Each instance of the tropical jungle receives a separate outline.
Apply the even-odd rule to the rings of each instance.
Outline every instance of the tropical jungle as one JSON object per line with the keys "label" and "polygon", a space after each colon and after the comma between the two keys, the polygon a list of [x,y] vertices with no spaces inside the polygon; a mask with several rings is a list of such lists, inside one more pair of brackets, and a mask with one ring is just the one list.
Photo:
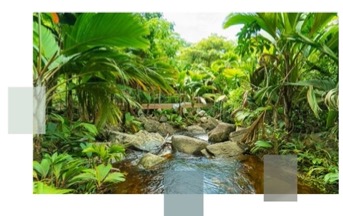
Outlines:
{"label": "tropical jungle", "polygon": [[[164,173],[173,170],[198,171],[204,174],[204,193],[225,194],[248,194],[263,193],[263,163],[265,155],[297,155],[298,193],[325,194],[338,194],[338,36],[339,30],[337,13],[307,13],[228,13],[221,26],[225,31],[236,25],[241,26],[236,41],[214,34],[195,43],[190,43],[174,30],[174,24],[164,18],[163,13],[33,13],[33,87],[45,87],[45,134],[35,134],[33,138],[33,194],[119,194],[164,193]],[[176,175],[175,180],[181,177]]]}

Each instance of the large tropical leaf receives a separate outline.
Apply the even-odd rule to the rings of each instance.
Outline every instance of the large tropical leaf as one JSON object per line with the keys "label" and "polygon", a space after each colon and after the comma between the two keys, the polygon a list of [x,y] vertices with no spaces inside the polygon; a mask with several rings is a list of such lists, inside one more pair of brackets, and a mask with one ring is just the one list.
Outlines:
{"label": "large tropical leaf", "polygon": [[227,16],[223,24],[223,28],[228,28],[235,25],[241,25],[239,24],[247,25],[251,25],[252,23],[256,23],[265,33],[264,37],[273,42],[273,40],[276,36],[276,26],[277,22],[275,14],[269,13],[256,13],[258,14],[252,13],[232,13]]}
{"label": "large tropical leaf", "polygon": [[285,85],[300,86],[307,87],[312,86],[317,89],[323,90],[324,91],[328,91],[334,88],[335,88],[336,84],[331,80],[325,80],[313,79],[311,80],[304,80],[294,83],[285,83]]}
{"label": "large tropical leaf", "polygon": [[100,46],[121,47],[128,47],[145,49],[149,47],[149,43],[147,39],[144,38],[149,32],[145,26],[141,24],[137,16],[126,13],[87,13],[79,16],[70,33],[67,34],[65,40],[64,53],[71,54],[84,51],[94,47]]}
{"label": "large tropical leaf", "polygon": [[235,25],[242,24],[249,24],[253,22],[257,19],[257,15],[253,13],[230,13],[226,18],[223,24],[224,29],[225,28],[228,28]]}
{"label": "large tropical leaf", "polygon": [[49,159],[43,159],[40,163],[36,161],[33,161],[33,169],[41,176],[41,180],[42,179],[46,178],[49,173],[50,169],[50,167],[51,163]]}
{"label": "large tropical leaf", "polygon": [[99,185],[102,183],[109,174],[110,171],[112,167],[109,163],[108,165],[101,164],[99,165],[95,168],[96,174],[96,178]]}
{"label": "large tropical leaf", "polygon": [[50,186],[42,182],[34,182],[33,193],[36,194],[64,194],[69,193],[73,191],[72,189],[59,189],[52,186]]}
{"label": "large tropical leaf", "polygon": [[125,178],[123,173],[117,172],[113,172],[115,173],[111,173],[105,178],[104,182],[116,183],[125,181]]}
{"label": "large tropical leaf", "polygon": [[256,153],[258,151],[272,148],[274,146],[269,142],[261,140],[258,140],[254,145],[254,146],[251,150],[252,153]]}
{"label": "large tropical leaf", "polygon": [[[323,43],[318,43],[311,38],[303,34],[299,33],[292,33],[294,34],[289,37],[290,40],[294,40],[298,42],[306,44],[322,52],[327,55],[335,61],[338,62],[338,54],[337,54],[325,44]],[[330,45],[333,46],[334,48],[334,45]]]}
{"label": "large tropical leaf", "polygon": [[44,26],[43,25],[39,26],[38,22],[34,22],[33,25],[33,47],[35,52],[40,53],[42,58],[43,62],[47,63],[58,51],[59,53],[59,47],[55,38],[51,31]]}
{"label": "large tropical leaf", "polygon": [[321,111],[320,107],[319,107],[315,93],[313,89],[313,86],[309,86],[308,93],[307,91],[307,96],[308,102],[313,112],[317,119],[318,118],[319,120],[319,111]]}
{"label": "large tropical leaf", "polygon": [[305,20],[303,26],[303,28],[309,28],[308,36],[312,37],[313,36],[316,34],[320,33],[320,32],[333,18],[337,16],[337,14],[335,13],[317,13],[309,15],[308,15]]}
{"label": "large tropical leaf", "polygon": [[338,120],[338,111],[336,110],[329,110],[327,115],[326,122],[326,128],[330,128],[334,126],[335,122],[339,121]]}
{"label": "large tropical leaf", "polygon": [[338,182],[339,178],[339,173],[337,172],[334,173],[332,172],[329,173],[324,176],[324,181],[327,183],[332,184]]}

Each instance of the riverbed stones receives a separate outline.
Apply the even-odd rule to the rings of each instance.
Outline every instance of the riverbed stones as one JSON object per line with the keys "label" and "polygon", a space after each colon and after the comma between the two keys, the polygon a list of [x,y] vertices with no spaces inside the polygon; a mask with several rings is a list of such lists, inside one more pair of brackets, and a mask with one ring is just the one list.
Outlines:
{"label": "riverbed stones", "polygon": [[168,159],[166,159],[166,158],[149,153],[146,153],[141,159],[138,164],[138,166],[141,166],[146,169],[150,169],[163,162]]}
{"label": "riverbed stones", "polygon": [[231,157],[239,155],[243,153],[243,151],[238,145],[236,142],[228,141],[224,142],[223,142],[210,145],[207,146],[206,149],[209,153],[214,155],[216,157]]}
{"label": "riverbed stones", "polygon": [[210,154],[207,150],[206,148],[201,150],[201,154],[205,156],[207,158],[212,158],[212,154],[211,156]]}
{"label": "riverbed stones", "polygon": [[157,132],[163,136],[164,136],[164,137],[168,135],[169,136],[170,136],[175,133],[175,129],[170,124],[166,122],[162,123],[158,126]]}
{"label": "riverbed stones", "polygon": [[244,136],[245,136],[248,131],[248,129],[246,128],[240,128],[240,129],[230,133],[229,139],[234,142],[240,142]]}
{"label": "riverbed stones", "polygon": [[[158,121],[154,119],[147,118],[143,116],[142,116],[138,118],[142,123],[144,127],[145,130],[149,132],[156,132],[162,135],[163,136],[172,135],[174,132],[175,134],[175,129],[169,123],[165,122],[161,123]],[[162,116],[160,120],[164,121],[166,119],[162,119]]]}
{"label": "riverbed stones", "polygon": [[164,141],[164,139],[160,134],[156,133],[150,133],[146,131],[142,130],[135,134],[135,139],[132,140],[132,145],[136,148],[143,151],[154,152],[155,152],[159,151]]}
{"label": "riverbed stones", "polygon": [[201,117],[200,120],[201,122],[200,126],[207,131],[214,129],[218,124],[219,122],[218,120],[212,117],[208,116],[209,117]]}
{"label": "riverbed stones", "polygon": [[129,147],[133,147],[138,150],[150,152],[154,153],[158,152],[161,148],[164,142],[164,139],[160,134],[156,133],[150,133],[144,130],[142,130],[134,134],[128,134],[114,131],[113,134],[115,135],[113,140],[112,141],[114,142],[123,144]]}
{"label": "riverbed stones", "polygon": [[230,124],[221,122],[221,123],[218,124],[213,130],[208,133],[208,140],[211,142],[216,143],[220,142],[227,141],[229,140],[229,136],[231,132],[235,131],[235,126],[234,124]]}
{"label": "riverbed stones", "polygon": [[139,119],[142,123],[144,127],[145,130],[149,132],[158,132],[158,127],[160,126],[160,122],[156,120],[147,118],[143,116],[139,117]]}
{"label": "riverbed stones", "polygon": [[200,151],[205,148],[208,144],[206,141],[199,139],[186,136],[182,135],[174,135],[172,138],[172,146],[174,150],[185,153],[190,154],[200,154]]}
{"label": "riverbed stones", "polygon": [[198,125],[192,125],[190,126],[189,126],[185,129],[190,133],[196,135],[201,134],[205,134],[206,132],[203,128]]}
{"label": "riverbed stones", "polygon": [[161,123],[166,122],[168,121],[167,117],[164,115],[162,115],[159,120]]}

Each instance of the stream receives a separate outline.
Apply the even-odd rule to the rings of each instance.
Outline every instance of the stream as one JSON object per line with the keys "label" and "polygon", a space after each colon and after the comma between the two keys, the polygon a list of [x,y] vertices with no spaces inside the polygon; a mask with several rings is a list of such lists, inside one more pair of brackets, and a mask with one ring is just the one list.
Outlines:
{"label": "stream", "polygon": [[[160,194],[164,193],[164,173],[171,171],[195,171],[203,173],[203,186],[204,194],[263,194],[263,162],[258,157],[250,155],[244,155],[228,158],[221,158],[209,159],[205,157],[189,155],[184,153],[174,152],[172,156],[167,161],[160,165],[156,169],[150,170],[146,170],[140,169],[136,166],[132,165],[133,160],[139,158],[145,153],[137,151],[132,151],[127,154],[127,159],[119,164],[119,168],[126,176],[126,181],[115,185],[111,192],[115,194]],[[317,194],[318,190],[298,183],[298,193],[303,194]],[[179,175],[172,175],[168,181],[173,182],[177,182]],[[206,140],[207,135],[202,135],[197,137]]]}

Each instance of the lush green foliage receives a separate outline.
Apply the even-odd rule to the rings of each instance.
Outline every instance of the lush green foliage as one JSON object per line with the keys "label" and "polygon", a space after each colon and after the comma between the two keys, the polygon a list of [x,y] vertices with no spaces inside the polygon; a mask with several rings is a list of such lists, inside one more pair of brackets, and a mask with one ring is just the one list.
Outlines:
{"label": "lush green foliage", "polygon": [[[125,150],[121,144],[96,142],[102,139],[101,134],[109,128],[116,127],[127,133],[135,133],[144,128],[136,114],[150,112],[140,110],[143,103],[191,103],[191,108],[153,111],[155,117],[165,117],[168,123],[180,130],[200,120],[194,105],[200,103],[210,105],[204,109],[207,115],[250,129],[243,140],[252,154],[297,154],[300,174],[303,179],[308,180],[323,190],[337,192],[338,182],[338,25],[337,13],[237,13],[229,14],[223,24],[224,29],[242,23],[242,28],[238,35],[238,41],[229,41],[223,37],[212,35],[194,44],[187,43],[174,30],[174,26],[159,13],[57,13],[35,13],[33,17],[33,86],[45,86],[47,94],[47,130],[45,135],[34,135],[33,193],[107,193],[112,185],[125,180],[124,176],[114,165],[125,157]],[[312,140],[316,136],[321,139]]]}

